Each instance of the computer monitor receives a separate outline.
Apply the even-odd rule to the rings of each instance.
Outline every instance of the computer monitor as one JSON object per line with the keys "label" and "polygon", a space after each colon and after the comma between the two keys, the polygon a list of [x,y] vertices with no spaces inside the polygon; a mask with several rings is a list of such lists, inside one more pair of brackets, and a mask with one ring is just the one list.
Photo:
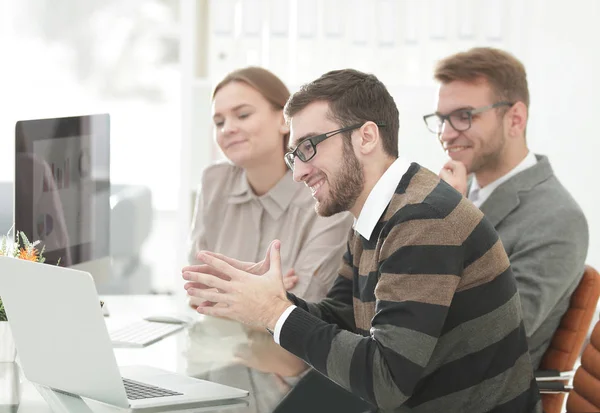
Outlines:
{"label": "computer monitor", "polygon": [[22,230],[30,240],[40,240],[39,250],[43,247],[47,263],[80,269],[92,274],[96,280],[106,280],[111,276],[109,243],[110,219],[110,122],[108,113],[91,115],[18,121],[15,130],[15,186],[14,209],[15,232]]}

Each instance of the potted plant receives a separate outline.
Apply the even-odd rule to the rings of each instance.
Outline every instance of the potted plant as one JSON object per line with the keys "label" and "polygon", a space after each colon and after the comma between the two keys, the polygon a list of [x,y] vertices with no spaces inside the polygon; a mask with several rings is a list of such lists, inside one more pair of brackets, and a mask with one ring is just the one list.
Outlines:
{"label": "potted plant", "polygon": [[[2,237],[0,241],[0,256],[7,256],[41,263],[45,262],[44,254],[44,246],[40,251],[36,248],[40,241],[31,242],[23,232],[18,232],[17,240],[13,241],[14,237],[10,235],[12,228],[7,235]],[[7,320],[6,312],[0,296],[0,362],[13,362],[16,357],[16,351],[13,338]]]}

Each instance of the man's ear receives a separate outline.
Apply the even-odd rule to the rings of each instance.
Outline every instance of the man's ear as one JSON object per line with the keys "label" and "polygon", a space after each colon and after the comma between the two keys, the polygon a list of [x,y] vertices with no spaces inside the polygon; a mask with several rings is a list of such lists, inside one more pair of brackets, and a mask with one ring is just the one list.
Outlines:
{"label": "man's ear", "polygon": [[526,128],[528,117],[528,109],[524,103],[520,101],[518,101],[510,108],[507,114],[506,119],[507,124],[506,129],[510,137],[520,137],[524,135]]}
{"label": "man's ear", "polygon": [[357,139],[354,143],[360,152],[365,155],[372,153],[376,149],[380,142],[380,137],[379,128],[373,121],[368,121],[361,127],[356,135]]}
{"label": "man's ear", "polygon": [[280,133],[286,135],[284,134],[288,134],[290,132],[290,128],[288,123],[287,123],[283,114],[283,112],[281,112],[280,127]]}

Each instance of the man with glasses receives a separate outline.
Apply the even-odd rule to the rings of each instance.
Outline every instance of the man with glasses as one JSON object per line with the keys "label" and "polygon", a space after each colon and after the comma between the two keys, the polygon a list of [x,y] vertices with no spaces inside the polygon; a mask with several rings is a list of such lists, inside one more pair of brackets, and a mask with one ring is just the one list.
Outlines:
{"label": "man with glasses", "polygon": [[399,115],[395,102],[383,84],[375,76],[348,69],[328,73],[301,88],[288,100],[284,112],[290,127],[290,152],[284,156],[297,181],[304,182],[312,191],[318,215],[327,216],[348,210],[357,218],[338,275],[326,299],[311,304],[285,292],[282,283],[279,240],[272,243],[263,262],[253,265],[208,252],[198,254],[204,265],[184,268],[187,294],[205,301],[197,309],[202,314],[226,317],[272,331],[276,342],[346,389],[383,410],[428,412],[541,411],[522,321],[516,284],[505,252],[493,227],[478,209],[434,173],[415,163],[409,164],[398,158]]}
{"label": "man with glasses", "polygon": [[546,156],[536,155],[527,149],[526,128],[529,112],[529,94],[525,69],[522,63],[506,52],[491,48],[477,48],[444,58],[437,64],[434,77],[440,84],[437,111],[424,117],[428,129],[435,134],[449,158],[439,176],[472,201],[486,215],[498,232],[509,257],[518,285],[532,361],[536,369],[568,305],[572,293],[581,279],[588,247],[588,227],[581,209],[555,176]]}

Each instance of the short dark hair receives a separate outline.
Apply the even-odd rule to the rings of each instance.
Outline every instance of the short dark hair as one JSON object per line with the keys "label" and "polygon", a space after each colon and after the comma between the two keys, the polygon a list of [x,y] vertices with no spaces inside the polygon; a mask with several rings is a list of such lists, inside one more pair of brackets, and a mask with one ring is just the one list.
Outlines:
{"label": "short dark hair", "polygon": [[325,101],[329,103],[329,116],[343,127],[367,121],[380,122],[386,125],[380,129],[384,151],[394,158],[398,157],[399,112],[393,98],[385,86],[376,76],[351,69],[342,69],[328,72],[317,79],[304,85],[290,97],[284,108],[284,114],[287,121],[310,104],[319,101]]}
{"label": "short dark hair", "polygon": [[518,59],[508,52],[499,49],[487,47],[478,47],[446,57],[437,63],[434,76],[436,80],[444,84],[454,81],[473,83],[483,79],[487,81],[492,89],[496,99],[512,102],[522,101],[529,108],[530,101],[526,71],[524,66]]}

